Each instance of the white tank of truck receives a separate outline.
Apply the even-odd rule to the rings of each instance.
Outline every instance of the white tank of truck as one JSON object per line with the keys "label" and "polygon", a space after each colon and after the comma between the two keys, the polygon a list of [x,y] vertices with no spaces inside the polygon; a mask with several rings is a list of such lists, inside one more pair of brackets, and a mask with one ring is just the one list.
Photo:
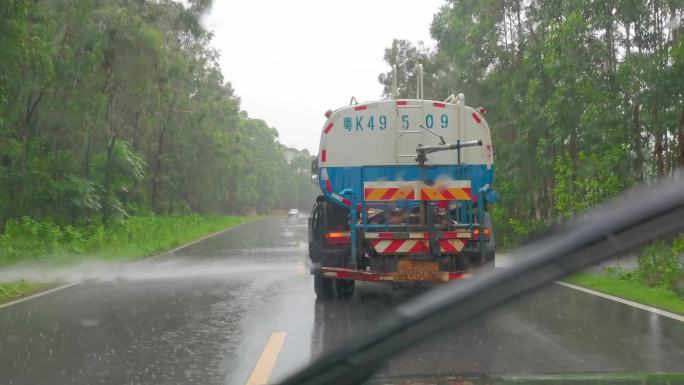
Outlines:
{"label": "white tank of truck", "polygon": [[486,185],[493,186],[493,153],[490,130],[484,116],[486,109],[466,106],[463,94],[443,101],[416,99],[381,100],[351,105],[326,113],[327,117],[322,129],[315,176],[324,195],[336,203],[349,206],[350,201],[337,193],[345,189],[351,189],[358,192],[364,191],[364,182],[375,181],[412,181],[424,179],[419,172],[416,150],[418,146],[431,146],[479,141],[481,145],[463,148],[457,151],[442,151],[429,154],[426,160],[431,180],[450,179],[470,179],[470,190],[476,191]]}
{"label": "white tank of truck", "polygon": [[350,105],[328,112],[321,131],[319,153],[312,165],[313,178],[323,193],[314,203],[309,222],[309,251],[314,277],[314,287],[318,296],[329,297],[335,292],[341,298],[352,294],[355,280],[378,281],[425,281],[442,282],[465,278],[473,268],[493,265],[495,244],[488,204],[496,200],[492,190],[493,174],[493,153],[490,130],[484,116],[486,109],[466,106],[464,95],[452,96],[445,101],[425,100],[420,91],[416,99],[391,99],[358,103],[352,98]]}
{"label": "white tank of truck", "polygon": [[[319,167],[353,167],[373,165],[416,165],[416,146],[438,145],[443,142],[451,143],[481,140],[484,145],[461,150],[460,162],[466,164],[480,164],[491,168],[493,157],[490,130],[483,116],[486,111],[482,108],[473,108],[465,105],[462,93],[459,97],[451,97],[445,102],[413,99],[383,100],[351,105],[332,111],[329,115],[322,129],[318,156]],[[429,157],[428,164],[458,164],[457,151],[435,153]]]}

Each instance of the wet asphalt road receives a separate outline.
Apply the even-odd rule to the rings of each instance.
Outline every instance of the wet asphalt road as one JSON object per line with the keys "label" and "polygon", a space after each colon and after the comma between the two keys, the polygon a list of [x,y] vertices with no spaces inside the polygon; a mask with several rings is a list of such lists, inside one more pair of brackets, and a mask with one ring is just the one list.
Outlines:
{"label": "wet asphalt road", "polygon": [[[287,334],[270,381],[275,381],[368,327],[386,311],[417,294],[409,290],[395,290],[388,286],[359,285],[353,299],[344,302],[316,301],[307,267],[306,218],[280,219],[250,223],[167,256],[137,264],[113,280],[85,282],[38,298],[0,309],[0,384],[244,384],[271,334],[281,330]],[[380,374],[470,373],[517,374],[635,371],[684,371],[684,323],[555,284],[481,317],[468,325],[393,358]]]}

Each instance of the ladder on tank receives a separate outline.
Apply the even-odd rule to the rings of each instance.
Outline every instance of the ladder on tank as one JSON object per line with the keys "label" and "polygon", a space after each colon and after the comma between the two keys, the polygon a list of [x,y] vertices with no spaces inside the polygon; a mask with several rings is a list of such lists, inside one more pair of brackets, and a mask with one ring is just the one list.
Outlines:
{"label": "ladder on tank", "polygon": [[[421,116],[424,114],[423,101],[423,66],[419,63],[417,73],[416,98],[420,103],[417,105],[411,105],[406,102],[403,104],[396,103],[396,113],[397,115],[395,133],[395,148],[396,164],[399,165],[415,164],[416,153],[412,146],[408,146],[409,149],[414,151],[405,152],[408,149],[401,146],[401,142],[405,135],[413,136],[420,135],[418,142],[422,143],[424,136],[424,130],[408,129],[402,129],[404,115],[407,116],[410,122],[411,113],[403,114],[400,112],[413,109],[418,111]],[[391,99],[397,101],[397,76],[393,76]],[[396,64],[393,68],[394,75],[397,73]]]}

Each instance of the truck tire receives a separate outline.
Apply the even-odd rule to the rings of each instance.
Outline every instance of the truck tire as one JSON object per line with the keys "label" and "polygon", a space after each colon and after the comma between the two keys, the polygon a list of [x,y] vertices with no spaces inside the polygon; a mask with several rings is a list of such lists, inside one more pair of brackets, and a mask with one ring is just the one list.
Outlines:
{"label": "truck tire", "polygon": [[355,281],[351,280],[347,280],[335,279],[335,287],[337,294],[338,298],[343,299],[348,299],[353,295],[355,286]]}
{"label": "truck tire", "polygon": [[318,299],[332,299],[334,296],[334,285],[333,279],[325,277],[321,274],[314,274],[314,290]]}
{"label": "truck tire", "polygon": [[309,255],[312,262],[320,262],[319,252],[323,245],[323,239],[326,223],[327,225],[325,204],[328,202],[324,196],[318,196],[312,209],[311,214],[308,220],[308,237]]}

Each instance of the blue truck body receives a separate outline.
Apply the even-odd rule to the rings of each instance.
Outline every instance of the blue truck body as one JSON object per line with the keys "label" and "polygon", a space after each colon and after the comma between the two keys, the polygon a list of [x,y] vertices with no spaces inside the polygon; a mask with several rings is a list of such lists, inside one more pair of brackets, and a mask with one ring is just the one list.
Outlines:
{"label": "blue truck body", "polygon": [[355,280],[382,281],[450,281],[468,276],[474,267],[494,262],[494,246],[493,230],[487,206],[496,200],[492,190],[494,182],[493,152],[489,128],[484,118],[485,110],[466,107],[462,99],[451,103],[422,100],[388,100],[348,106],[328,113],[321,135],[320,151],[311,171],[322,193],[313,208],[309,228],[309,248],[318,292],[326,293],[327,279],[332,279],[342,292]]}

